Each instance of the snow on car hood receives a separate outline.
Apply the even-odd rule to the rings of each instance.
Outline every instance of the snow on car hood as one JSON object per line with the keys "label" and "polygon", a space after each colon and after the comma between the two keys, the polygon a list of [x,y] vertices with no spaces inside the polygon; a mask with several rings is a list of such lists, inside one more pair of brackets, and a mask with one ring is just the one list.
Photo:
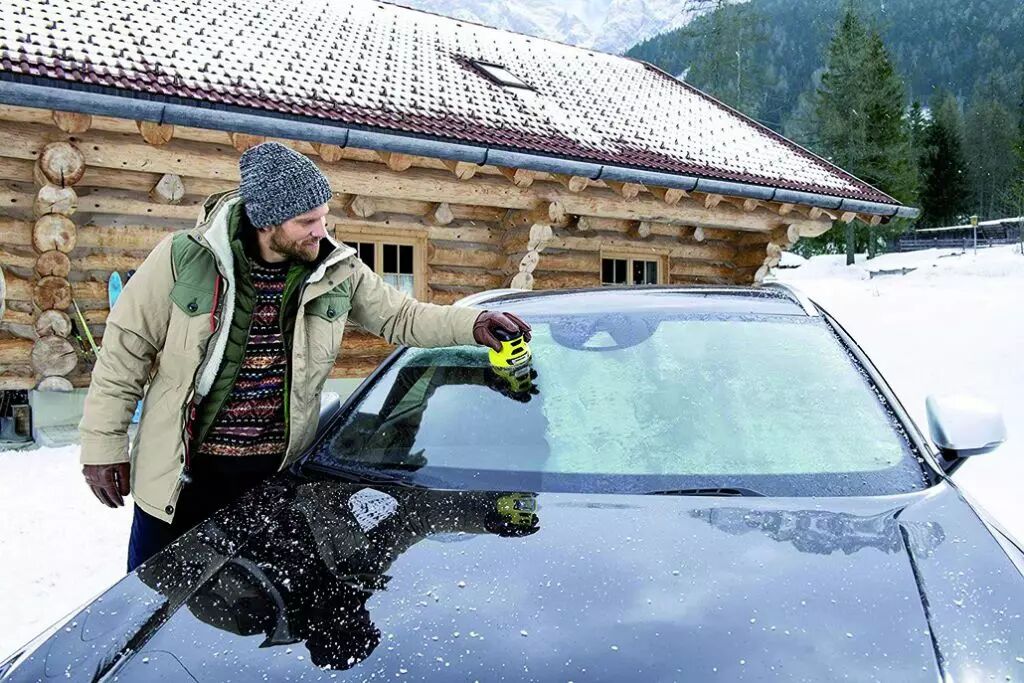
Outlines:
{"label": "snow on car hood", "polygon": [[11,679],[35,680],[42,670],[83,680],[111,670],[118,680],[207,681],[295,680],[709,680],[867,680],[934,681],[944,674],[956,680],[1024,675],[1024,584],[1014,565],[954,488],[944,483],[926,492],[881,498],[772,499],[432,491],[278,479],[271,489],[214,518],[111,590],[103,599],[125,614],[144,604],[143,615],[110,642],[122,643],[119,655],[98,659],[73,627],[63,630]]}

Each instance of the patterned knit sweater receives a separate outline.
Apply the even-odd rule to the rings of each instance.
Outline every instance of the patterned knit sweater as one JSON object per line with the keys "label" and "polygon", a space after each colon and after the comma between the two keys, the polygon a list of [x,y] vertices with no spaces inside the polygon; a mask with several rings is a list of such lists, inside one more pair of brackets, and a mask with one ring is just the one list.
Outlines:
{"label": "patterned knit sweater", "polygon": [[240,370],[231,392],[210,428],[199,450],[200,455],[227,456],[272,456],[282,458],[288,444],[284,411],[284,392],[288,367],[286,347],[280,325],[280,310],[288,269],[287,262],[277,266],[267,266],[253,259],[251,263],[251,278],[256,295],[249,334]]}

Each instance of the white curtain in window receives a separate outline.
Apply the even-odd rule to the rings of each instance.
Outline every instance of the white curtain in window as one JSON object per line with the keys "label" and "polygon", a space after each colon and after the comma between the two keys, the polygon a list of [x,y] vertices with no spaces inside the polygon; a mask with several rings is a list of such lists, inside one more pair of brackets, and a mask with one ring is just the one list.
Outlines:
{"label": "white curtain in window", "polygon": [[414,296],[414,276],[411,274],[402,274],[386,273],[382,276],[386,282],[411,296]]}

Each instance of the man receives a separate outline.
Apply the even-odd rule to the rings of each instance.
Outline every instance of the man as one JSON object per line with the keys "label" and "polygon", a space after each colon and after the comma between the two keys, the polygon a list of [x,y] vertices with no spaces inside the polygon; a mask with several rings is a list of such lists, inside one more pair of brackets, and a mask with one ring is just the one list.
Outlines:
{"label": "man", "polygon": [[[311,160],[281,144],[266,143],[247,150],[240,159],[240,190],[209,197],[195,229],[169,236],[155,248],[124,289],[109,318],[80,423],[83,475],[97,498],[109,507],[119,507],[130,490],[135,502],[128,563],[129,572],[220,507],[296,460],[315,437],[322,387],[333,367],[348,318],[392,343],[429,347],[478,343],[499,349],[495,329],[529,334],[529,327],[514,315],[419,303],[386,283],[356,257],[354,249],[331,240],[324,226],[332,193],[327,180]],[[129,456],[127,428],[147,381],[149,386],[137,436]]]}

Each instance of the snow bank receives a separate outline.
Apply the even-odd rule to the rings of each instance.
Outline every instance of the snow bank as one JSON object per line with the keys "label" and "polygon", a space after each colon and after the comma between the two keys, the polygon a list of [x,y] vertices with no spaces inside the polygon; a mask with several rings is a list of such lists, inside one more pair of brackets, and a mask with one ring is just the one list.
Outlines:
{"label": "snow bank", "polygon": [[72,610],[93,598],[125,573],[127,544],[131,523],[131,508],[110,509],[101,505],[84,483],[78,461],[78,446],[63,448],[0,452],[0,499],[3,505],[3,531],[0,535],[0,584],[3,588],[3,607],[0,611],[0,660]]}

